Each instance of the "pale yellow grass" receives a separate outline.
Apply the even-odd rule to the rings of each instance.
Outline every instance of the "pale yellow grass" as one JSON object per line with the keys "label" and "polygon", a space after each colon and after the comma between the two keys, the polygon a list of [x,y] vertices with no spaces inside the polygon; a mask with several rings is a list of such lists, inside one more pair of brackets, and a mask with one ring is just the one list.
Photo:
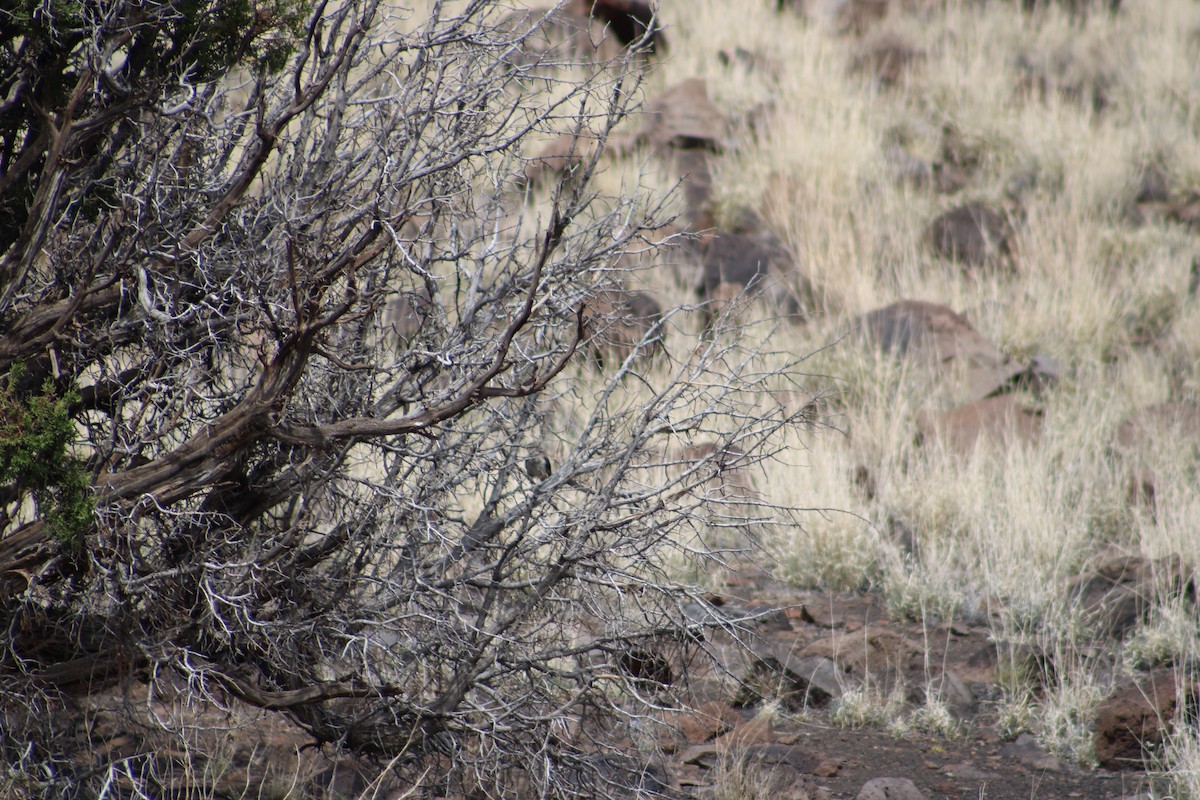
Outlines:
{"label": "pale yellow grass", "polygon": [[[1154,558],[1177,554],[1193,571],[1200,563],[1194,459],[1185,448],[1158,453],[1158,514],[1129,506],[1124,474],[1109,449],[1122,417],[1150,403],[1197,398],[1200,312],[1185,295],[1195,234],[1155,219],[1138,229],[1125,221],[1144,167],[1155,161],[1166,168],[1176,190],[1194,185],[1200,173],[1200,145],[1193,131],[1200,106],[1200,75],[1194,68],[1200,9],[1185,0],[1133,4],[1116,18],[1097,14],[1080,26],[1057,9],[1031,18],[1004,4],[953,3],[921,20],[899,18],[886,23],[915,39],[928,56],[904,91],[884,92],[846,70],[854,44],[829,30],[749,3],[731,25],[728,4],[710,0],[665,9],[673,53],[648,76],[647,94],[695,74],[708,79],[710,94],[735,117],[768,100],[774,106],[771,126],[757,141],[743,134],[715,166],[718,201],[725,212],[745,203],[759,210],[792,247],[800,266],[831,300],[805,327],[780,329],[772,341],[799,353],[818,351],[852,328],[857,315],[902,297],[931,300],[962,310],[982,333],[1015,358],[1050,354],[1065,366],[1061,385],[1043,400],[1045,431],[1039,444],[1001,448],[986,441],[967,457],[914,443],[916,410],[945,408],[963,398],[923,372],[868,355],[850,338],[808,362],[835,395],[827,418],[840,432],[796,433],[795,449],[768,468],[762,485],[772,501],[804,511],[777,524],[767,548],[782,574],[804,585],[884,587],[898,612],[963,613],[994,620],[998,636],[1016,638],[1031,626],[1042,629],[1042,645],[1069,656],[1079,630],[1062,585],[1108,546]],[[924,225],[937,213],[967,198],[1010,208],[1019,229],[1016,276],[968,276],[932,258],[921,244]],[[983,158],[976,179],[960,196],[947,197],[897,184],[888,175],[884,146],[892,130],[904,130],[911,153],[933,157],[948,125]],[[1084,712],[1104,689],[1089,661],[1068,657],[1069,673],[1049,695],[1041,731],[1054,746],[1087,761]],[[1108,106],[1097,114],[1087,99],[1027,97],[1020,89],[1023,55],[1029,63],[1067,62],[1085,92],[1102,85]],[[1160,611],[1147,628],[1145,650],[1178,652],[1198,630],[1194,620]],[[723,67],[714,56],[739,46],[756,54],[765,68]],[[888,519],[900,519],[912,529],[918,553],[908,554],[888,536]],[[695,302],[687,287],[643,279],[669,303]],[[871,471],[875,497],[869,500],[849,479],[860,465]],[[678,331],[670,346],[679,346],[695,329]],[[1018,208],[1011,190],[1027,183]],[[674,177],[659,169],[659,187]]]}
{"label": "pale yellow grass", "polygon": [[[1111,452],[1115,431],[1128,413],[1157,402],[1196,400],[1200,386],[1200,301],[1186,297],[1195,233],[1152,216],[1141,228],[1128,222],[1142,172],[1153,163],[1166,169],[1176,195],[1200,183],[1199,7],[1187,0],[1132,3],[1116,17],[1097,13],[1081,23],[1057,8],[1027,16],[1006,3],[951,2],[920,17],[896,16],[883,24],[911,39],[927,56],[902,89],[887,92],[847,70],[856,44],[826,25],[771,11],[772,4],[697,0],[663,7],[672,51],[645,76],[646,98],[690,76],[705,77],[712,98],[735,120],[767,106],[769,123],[756,139],[735,125],[714,170],[719,214],[729,220],[740,205],[756,208],[793,250],[799,267],[828,298],[805,325],[772,327],[746,335],[779,354],[747,366],[765,370],[784,363],[783,354],[815,354],[802,368],[823,378],[796,381],[832,395],[822,407],[823,431],[789,431],[788,448],[754,480],[766,499],[784,509],[762,543],[769,566],[801,586],[881,587],[897,613],[920,617],[959,615],[992,622],[999,644],[1023,642],[1036,629],[1038,646],[1059,656],[1060,676],[1037,713],[1021,712],[1019,691],[1010,697],[1011,717],[1034,726],[1060,751],[1087,761],[1086,714],[1113,676],[1079,653],[1080,621],[1062,587],[1108,547],[1154,559],[1175,555],[1192,571],[1200,567],[1200,541],[1193,524],[1200,512],[1193,443],[1154,449],[1158,512],[1129,505],[1125,467]],[[985,441],[965,457],[933,443],[915,444],[917,411],[945,409],[966,399],[962,390],[922,368],[871,355],[850,333],[859,315],[903,297],[940,302],[964,313],[977,329],[1013,358],[1051,355],[1064,366],[1060,385],[1044,398],[1022,397],[1044,409],[1044,431],[1039,443],[1004,446]],[[931,217],[968,199],[1010,211],[1017,231],[1015,275],[970,275],[931,257],[922,240]],[[944,130],[952,130],[981,160],[969,187],[951,197],[896,182],[888,171],[887,144],[899,140],[918,158],[937,158]],[[1137,658],[1169,661],[1193,652],[1197,622],[1167,603],[1129,645]],[[609,163],[601,184],[661,193],[679,177],[645,152]],[[629,277],[669,306],[694,307],[697,273],[681,282],[665,269]],[[1083,97],[1023,90],[1029,70],[1057,66]],[[684,355],[700,340],[698,314],[684,309],[673,321],[666,346]],[[722,65],[715,56],[741,48],[753,54],[758,66]],[[1180,773],[1196,761],[1196,743],[1183,737],[1176,748]],[[897,521],[912,531],[913,553],[889,533]],[[862,467],[871,475],[873,497],[851,480]],[[1103,95],[1104,110],[1094,110],[1091,94]],[[771,313],[758,303],[750,317]]]}

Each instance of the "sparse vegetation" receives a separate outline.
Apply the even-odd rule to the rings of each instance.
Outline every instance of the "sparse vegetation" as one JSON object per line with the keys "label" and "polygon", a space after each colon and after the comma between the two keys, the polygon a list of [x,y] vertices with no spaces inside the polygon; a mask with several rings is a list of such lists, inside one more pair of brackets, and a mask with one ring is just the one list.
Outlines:
{"label": "sparse vegetation", "polygon": [[[1159,405],[1200,406],[1200,308],[1193,262],[1199,255],[1200,9],[1190,0],[1108,3],[902,2],[861,30],[833,3],[661,1],[668,49],[594,70],[519,59],[531,48],[472,2],[427,5],[403,14],[364,1],[307,28],[287,3],[268,13],[262,46],[201,48],[207,64],[238,67],[245,85],[207,88],[165,49],[145,117],[80,145],[137,153],[106,181],[70,171],[60,215],[37,206],[32,167],[0,201],[4,275],[25,275],[35,288],[4,290],[0,356],[27,366],[1,398],[7,417],[55,434],[52,476],[4,470],[14,487],[50,486],[29,505],[8,497],[6,542],[42,516],[50,531],[40,563],[58,568],[6,600],[10,621],[67,607],[35,596],[37,587],[73,586],[72,601],[135,615],[165,596],[154,626],[118,630],[121,647],[185,680],[209,703],[280,701],[317,684],[328,695],[288,710],[318,740],[377,745],[383,727],[448,716],[483,742],[501,728],[514,752],[543,759],[566,723],[497,728],[444,709],[469,671],[426,671],[415,621],[468,652],[472,633],[536,647],[475,661],[480,674],[560,708],[574,690],[623,720],[660,701],[653,676],[623,677],[616,655],[649,639],[676,653],[693,646],[679,604],[723,591],[734,569],[753,562],[795,588],[879,593],[893,619],[986,627],[999,654],[984,714],[1002,737],[1029,731],[1064,760],[1094,764],[1092,710],[1117,683],[1157,668],[1195,677],[1200,662],[1198,430],[1181,423],[1122,438],[1131,414]],[[644,139],[634,107],[689,79],[703,78],[726,135],[703,144],[712,193],[701,217],[719,233],[744,226],[750,209],[787,252],[802,322],[769,291],[704,298],[698,245],[665,224],[696,222],[680,150]],[[859,335],[861,315],[906,298],[948,305],[1011,365],[1050,364],[1052,376],[978,388],[979,365],[882,351]],[[183,493],[168,480],[124,494],[111,488],[167,465],[203,430],[238,410],[296,352],[305,364],[287,390],[255,406],[251,438],[214,461],[199,459]],[[914,711],[904,690],[860,674],[833,706],[833,722],[923,736],[963,732],[934,692]],[[651,295],[663,309],[644,341],[620,328],[617,348],[575,355],[578,306],[617,285]],[[204,228],[272,109],[287,110],[289,80],[315,88],[326,73],[328,102],[297,113],[216,228]],[[968,264],[931,241],[931,221],[968,203],[989,209],[1006,238],[1003,253]],[[481,117],[514,105],[519,147],[427,91],[438,66],[497,89],[476,94]],[[1012,399],[1030,427],[955,438],[937,421],[989,392]],[[1197,797],[1195,731],[1174,730],[1157,763],[1172,797]],[[1136,599],[1114,611],[1079,589],[1113,559],[1144,560],[1155,580],[1110,579]],[[590,143],[569,155],[571,183],[521,181],[528,157],[566,132]],[[95,553],[91,587],[70,583],[53,541],[82,536]],[[434,319],[386,342],[372,333],[399,301],[417,310],[436,297]],[[495,609],[534,608],[530,623],[495,631],[464,612],[491,590]],[[408,420],[462,397],[469,407],[431,425],[367,436],[376,419]],[[872,74],[875,34],[891,35],[915,56],[884,77]],[[33,111],[3,134],[3,171],[16,169]],[[71,348],[37,314],[77,302]],[[763,796],[768,784],[729,763],[728,796]],[[473,762],[471,780],[518,786],[502,764]],[[501,364],[490,402],[466,391],[489,363]],[[531,480],[521,467],[536,448],[550,457],[551,477]],[[262,665],[263,654],[305,662],[309,679]],[[88,474],[99,522],[67,483]],[[443,145],[481,158],[414,163]],[[121,335],[80,340],[111,312]],[[493,346],[523,307],[528,317],[502,351]],[[277,596],[321,614],[281,616]],[[378,51],[351,42],[355,14]],[[191,88],[202,89],[186,114],[167,114]],[[413,723],[428,739],[427,756],[449,733]],[[370,595],[366,617],[337,604]],[[405,707],[423,680],[442,687]],[[426,108],[428,127],[402,131]],[[564,557],[569,575],[544,585]],[[171,427],[186,408],[195,425]]]}

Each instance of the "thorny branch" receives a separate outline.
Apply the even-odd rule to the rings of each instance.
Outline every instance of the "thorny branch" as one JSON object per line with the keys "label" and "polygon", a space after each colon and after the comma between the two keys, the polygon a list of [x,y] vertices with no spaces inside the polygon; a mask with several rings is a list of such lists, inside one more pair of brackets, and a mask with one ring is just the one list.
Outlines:
{"label": "thorny branch", "polygon": [[[583,69],[521,59],[534,31],[500,20],[495,4],[478,0],[406,17],[373,0],[318,5],[290,28],[282,8],[227,42],[208,41],[173,4],[108,3],[43,36],[0,11],[0,362],[14,408],[43,397],[66,404],[79,440],[61,457],[80,462],[96,512],[83,528],[55,536],[42,513],[58,489],[17,482],[0,493],[0,618],[7,630],[0,658],[1,752],[19,759],[36,738],[47,772],[68,772],[70,732],[44,712],[62,693],[85,694],[137,677],[161,693],[183,685],[194,708],[244,705],[286,713],[318,743],[394,757],[414,774],[497,788],[519,772],[539,797],[609,793],[610,780],[588,780],[620,753],[618,721],[644,711],[658,696],[616,656],[636,645],[670,658],[701,647],[704,629],[722,622],[668,572],[670,557],[717,559],[748,545],[744,534],[779,510],[749,493],[710,491],[730,469],[729,452],[750,466],[794,417],[761,399],[789,368],[750,378],[725,370],[740,345],[707,340],[648,370],[648,337],[600,373],[583,309],[664,216],[662,203],[635,196],[603,197],[593,185],[609,135],[637,96],[637,56]],[[529,201],[518,179],[537,142],[567,130],[600,145],[552,194]],[[538,478],[521,468],[531,453],[552,449],[554,471]],[[680,444],[705,435],[719,444],[708,455],[681,459]],[[683,327],[676,309],[649,333]],[[296,51],[284,60],[273,48],[290,37]]]}

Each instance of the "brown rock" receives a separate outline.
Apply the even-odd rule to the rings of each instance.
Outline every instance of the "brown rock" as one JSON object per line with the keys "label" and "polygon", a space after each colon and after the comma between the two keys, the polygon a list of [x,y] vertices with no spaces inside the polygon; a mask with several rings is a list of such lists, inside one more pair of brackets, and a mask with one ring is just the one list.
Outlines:
{"label": "brown rock", "polygon": [[972,269],[993,266],[1011,266],[1013,230],[1007,219],[995,210],[979,204],[972,203],[956,207],[936,217],[930,224],[927,230],[926,238],[934,254]]}
{"label": "brown rock", "polygon": [[923,441],[942,441],[950,448],[962,455],[970,454],[981,437],[1002,444],[1020,441],[1034,443],[1040,438],[1042,423],[1042,412],[1019,402],[1011,395],[1006,394],[981,400],[943,412],[922,411],[917,414],[918,430]]}
{"label": "brown rock", "polygon": [[859,323],[868,340],[885,352],[904,358],[912,357],[927,358],[941,365],[951,361],[982,368],[995,369],[1009,362],[1007,357],[972,327],[966,318],[946,306],[922,301],[902,300],[888,306],[872,311],[860,318]]}
{"label": "brown rock", "polygon": [[1137,683],[1130,682],[1117,689],[1096,709],[1094,743],[1096,756],[1100,766],[1110,769],[1141,769],[1154,752],[1162,746],[1173,725],[1184,718],[1195,724],[1200,686],[1194,679],[1182,681],[1183,692],[1179,692],[1181,680],[1172,672],[1163,671]]}

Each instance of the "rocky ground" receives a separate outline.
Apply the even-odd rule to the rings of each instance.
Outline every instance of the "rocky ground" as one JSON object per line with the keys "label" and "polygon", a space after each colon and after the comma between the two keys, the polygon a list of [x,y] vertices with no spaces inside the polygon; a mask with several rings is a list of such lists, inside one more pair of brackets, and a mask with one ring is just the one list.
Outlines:
{"label": "rocky ground", "polygon": [[[1105,767],[1082,766],[1050,753],[1029,733],[1006,734],[998,723],[997,687],[1011,654],[986,625],[941,625],[930,627],[888,619],[878,595],[791,590],[758,574],[734,577],[727,593],[712,598],[731,614],[763,610],[756,626],[755,657],[729,655],[731,674],[741,669],[744,685],[735,696],[715,697],[694,710],[667,719],[679,724],[678,738],[664,742],[672,753],[669,771],[674,785],[685,796],[812,798],[1128,798],[1149,796],[1156,784],[1131,729],[1137,727],[1153,740],[1151,705],[1136,691],[1132,697],[1115,697],[1103,705],[1096,724],[1097,752]],[[890,713],[910,723],[899,727],[876,721],[847,728],[848,690],[875,682],[880,703],[898,687]],[[926,708],[930,688],[953,720],[941,730],[921,730],[919,709]],[[702,694],[713,691],[717,682],[700,677],[695,688]],[[762,714],[764,700],[776,713]]]}

